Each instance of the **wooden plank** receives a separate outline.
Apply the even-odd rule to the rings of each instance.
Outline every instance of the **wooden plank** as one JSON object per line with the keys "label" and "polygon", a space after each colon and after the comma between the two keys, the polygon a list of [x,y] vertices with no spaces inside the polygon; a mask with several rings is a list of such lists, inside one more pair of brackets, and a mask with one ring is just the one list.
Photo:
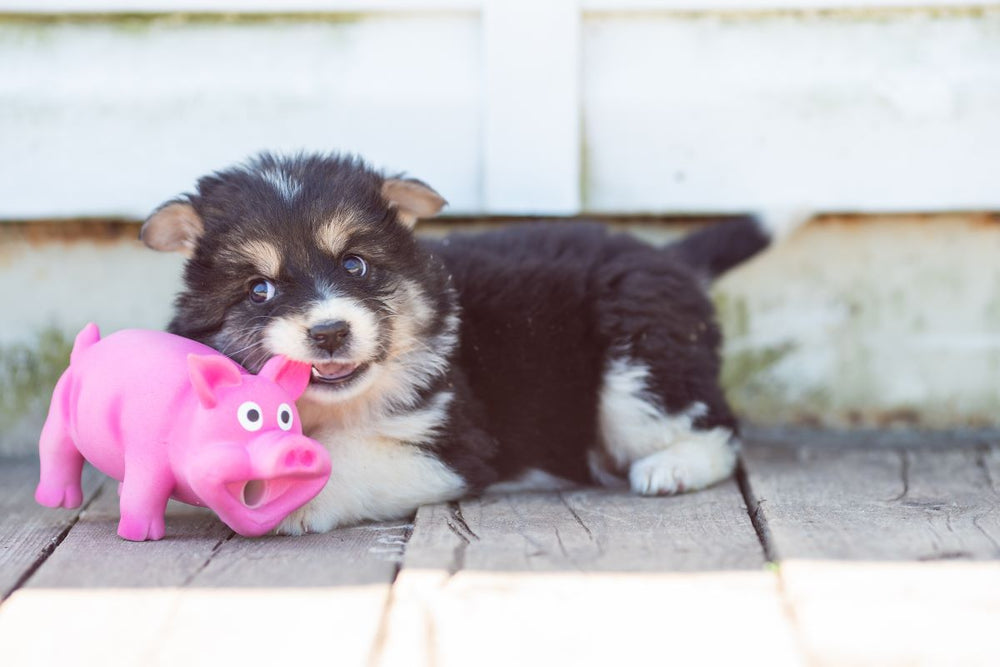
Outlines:
{"label": "wooden plank", "polygon": [[808,448],[750,448],[746,455],[751,486],[771,536],[774,553],[781,559],[816,558],[851,560],[933,560],[954,558],[993,559],[1000,557],[1000,498],[990,482],[981,451],[970,449],[940,451],[924,450],[819,450]]}
{"label": "wooden plank", "polygon": [[1000,540],[1000,499],[991,472],[996,470],[997,451],[967,450],[877,451],[787,450],[750,448],[746,456],[749,484],[758,502],[758,517],[772,553],[781,559],[780,576],[802,644],[812,663],[823,665],[998,664],[1000,652],[993,637],[1000,610]]}
{"label": "wooden plank", "polygon": [[781,579],[794,619],[801,644],[811,664],[836,666],[865,665],[995,665],[1000,663],[1000,650],[995,639],[997,623],[1000,618],[1000,566],[995,562],[944,561],[920,562],[795,560],[781,563]]}
{"label": "wooden plank", "polygon": [[421,508],[393,594],[386,629],[374,661],[379,665],[548,664],[614,664],[669,654],[671,662],[731,663],[750,653],[772,664],[797,664],[797,656],[772,574],[764,569],[764,559],[735,483],[727,483],[703,492],[674,498],[646,498],[594,490],[498,496]]}
{"label": "wooden plank", "polygon": [[[84,665],[113,665],[207,663],[294,661],[315,658],[316,645],[310,637],[322,637],[331,654],[351,665],[363,662],[370,653],[409,525],[379,525],[299,538],[269,537],[248,540],[235,535],[206,510],[173,503],[168,510],[166,539],[158,542],[129,543],[114,534],[118,516],[116,493],[107,488],[27,585],[15,593],[0,610],[0,641],[6,658],[18,665],[44,665],[68,662]],[[59,643],[45,640],[57,628]]]}
{"label": "wooden plank", "polygon": [[[48,555],[78,518],[81,510],[52,509],[39,506],[34,499],[34,491],[39,479],[39,465],[36,459],[19,459],[0,459],[0,600],[4,600]],[[100,477],[87,465],[83,475],[84,508],[92,500],[100,485]]]}
{"label": "wooden plank", "polygon": [[[993,447],[983,454],[982,459],[982,466],[988,478],[990,486],[996,494],[1000,494],[1000,447]],[[1000,441],[999,436],[996,441]]]}

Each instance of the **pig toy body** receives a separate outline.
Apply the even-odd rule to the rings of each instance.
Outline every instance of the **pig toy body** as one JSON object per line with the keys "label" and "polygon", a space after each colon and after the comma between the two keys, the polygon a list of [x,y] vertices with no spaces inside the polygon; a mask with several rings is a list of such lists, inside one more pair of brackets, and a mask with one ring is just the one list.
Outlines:
{"label": "pig toy body", "polygon": [[119,536],[129,540],[161,539],[165,533],[164,512],[169,497],[191,504],[209,507],[236,532],[248,536],[263,535],[320,491],[330,475],[330,460],[325,448],[302,434],[294,402],[309,384],[310,365],[274,356],[255,376],[210,347],[172,334],[146,330],[123,330],[102,339],[96,326],[89,323],[76,338],[69,365],[56,386],[39,445],[41,473],[35,496],[38,503],[50,507],[77,507],[82,503],[81,475],[84,458],[106,474],[121,481]]}

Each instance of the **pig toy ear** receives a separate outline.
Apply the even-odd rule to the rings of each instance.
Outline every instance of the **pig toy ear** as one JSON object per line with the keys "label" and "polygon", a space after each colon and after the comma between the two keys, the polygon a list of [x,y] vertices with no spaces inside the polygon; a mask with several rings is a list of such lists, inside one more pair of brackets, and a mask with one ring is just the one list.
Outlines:
{"label": "pig toy ear", "polygon": [[260,371],[258,375],[272,381],[284,390],[294,399],[298,399],[305,390],[309,382],[311,374],[311,364],[294,361],[282,355],[277,355],[269,360]]}
{"label": "pig toy ear", "polygon": [[229,359],[218,355],[203,355],[189,354],[187,358],[188,364],[189,377],[195,392],[201,404],[206,408],[213,408],[217,403],[217,392],[219,388],[242,385],[242,376],[239,367]]}

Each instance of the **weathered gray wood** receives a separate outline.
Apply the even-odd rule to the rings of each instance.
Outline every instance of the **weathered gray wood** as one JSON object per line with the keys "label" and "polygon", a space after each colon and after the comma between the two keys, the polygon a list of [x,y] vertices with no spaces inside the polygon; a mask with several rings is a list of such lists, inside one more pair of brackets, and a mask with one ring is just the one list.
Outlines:
{"label": "weathered gray wood", "polygon": [[774,426],[748,426],[742,429],[745,442],[753,443],[755,447],[765,446],[780,448],[807,446],[811,449],[831,448],[836,450],[853,449],[945,449],[987,447],[995,443],[1000,443],[1000,428],[952,428],[942,431],[931,431],[916,429],[855,428],[847,429],[823,429],[814,427],[786,425]]}
{"label": "weathered gray wood", "polygon": [[1000,610],[1000,565],[995,561],[838,561],[794,559],[780,565],[780,575],[801,644],[811,664],[836,666],[853,665],[905,666],[914,665],[1000,665],[1000,647],[995,639]]}
{"label": "weathered gray wood", "polygon": [[[495,495],[455,504],[430,506],[421,510],[419,526],[408,546],[407,566],[418,566],[429,559],[439,567],[443,551],[463,560],[449,568],[497,571],[604,571],[625,572],[730,569],[756,569],[764,566],[763,552],[747,516],[741,496],[732,482],[701,493],[659,498],[639,498],[630,494],[583,490],[515,495]],[[475,537],[481,533],[489,538],[485,541]]]}
{"label": "weathered gray wood", "polygon": [[982,459],[982,464],[989,481],[990,486],[996,494],[1000,494],[1000,446],[997,446],[984,453]]}
{"label": "weathered gray wood", "polygon": [[319,651],[334,664],[363,665],[373,649],[410,526],[398,522],[343,529],[326,534],[293,538],[269,537],[250,540],[237,536],[224,542],[207,564],[192,579],[161,630],[155,654],[162,663],[174,665],[189,662],[224,664],[307,664],[316,660]]}
{"label": "weathered gray wood", "polygon": [[772,664],[796,664],[797,656],[778,594],[775,577],[764,569],[764,558],[735,483],[729,482],[703,492],[672,498],[646,498],[594,490],[498,496],[421,508],[394,591],[386,629],[375,660],[379,665],[552,664],[614,664],[663,659],[671,662],[732,663],[751,653]]}
{"label": "weathered gray wood", "polygon": [[745,455],[751,489],[759,501],[759,516],[763,519],[770,536],[772,550],[779,559],[808,558],[888,560],[983,559],[1000,558],[1000,496],[991,485],[982,450],[972,449],[944,450],[819,450],[808,448],[749,448]]}
{"label": "weathered gray wood", "polygon": [[26,589],[90,588],[159,588],[185,585],[211,556],[214,549],[233,533],[209,511],[171,501],[168,507],[165,538],[159,541],[129,542],[119,537],[116,532],[120,514],[116,481],[105,479],[100,495],[83,514],[58,548],[27,584]]}
{"label": "weathered gray wood", "polygon": [[1000,651],[994,637],[1000,613],[1000,549],[997,542],[1000,498],[990,476],[996,468],[997,453],[972,450],[864,451],[748,449],[746,457],[749,483],[759,503],[757,517],[768,538],[770,551],[780,559],[780,576],[802,646],[813,664],[825,665],[1000,664]]}
{"label": "weathered gray wood", "polygon": [[[36,459],[0,459],[0,600],[5,599],[48,555],[64,534],[77,520],[81,510],[52,509],[39,506],[34,499],[34,491],[39,479],[39,467]],[[86,466],[83,477],[84,507],[91,501],[100,484],[101,478],[90,468]]]}
{"label": "weathered gray wood", "polygon": [[[221,664],[301,663],[316,657],[316,640],[328,648],[327,654],[346,664],[364,663],[371,652],[409,525],[376,525],[299,538],[273,537],[246,539],[235,535],[207,510],[170,503],[165,540],[131,544],[115,534],[118,517],[117,494],[110,483],[35,575],[0,608],[0,639],[5,663],[21,665],[72,663],[80,665]],[[46,639],[55,631],[58,643]]]}

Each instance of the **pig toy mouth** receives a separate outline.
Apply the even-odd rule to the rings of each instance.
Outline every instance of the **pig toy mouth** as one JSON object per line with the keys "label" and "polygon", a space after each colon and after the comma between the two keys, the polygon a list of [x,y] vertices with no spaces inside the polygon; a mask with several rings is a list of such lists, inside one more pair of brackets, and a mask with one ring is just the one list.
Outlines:
{"label": "pig toy mouth", "polygon": [[299,508],[318,494],[329,478],[329,460],[318,456],[317,471],[307,473],[295,473],[273,477],[255,477],[227,482],[218,487],[219,494],[206,504],[217,513],[220,519],[236,532],[247,537],[259,536],[271,530],[291,512]]}
{"label": "pig toy mouth", "polygon": [[244,505],[251,508],[259,506],[267,495],[267,482],[263,480],[250,480],[244,484],[242,491],[242,501]]}
{"label": "pig toy mouth", "polygon": [[[232,530],[246,537],[260,536],[273,529],[292,512],[314,498],[324,487],[330,475],[331,463],[327,452],[322,446],[299,434],[282,432],[276,429],[255,438],[247,445],[220,448],[216,451],[208,450],[188,474],[200,484],[192,488],[193,495],[214,511]],[[218,471],[230,473],[222,478]]]}

